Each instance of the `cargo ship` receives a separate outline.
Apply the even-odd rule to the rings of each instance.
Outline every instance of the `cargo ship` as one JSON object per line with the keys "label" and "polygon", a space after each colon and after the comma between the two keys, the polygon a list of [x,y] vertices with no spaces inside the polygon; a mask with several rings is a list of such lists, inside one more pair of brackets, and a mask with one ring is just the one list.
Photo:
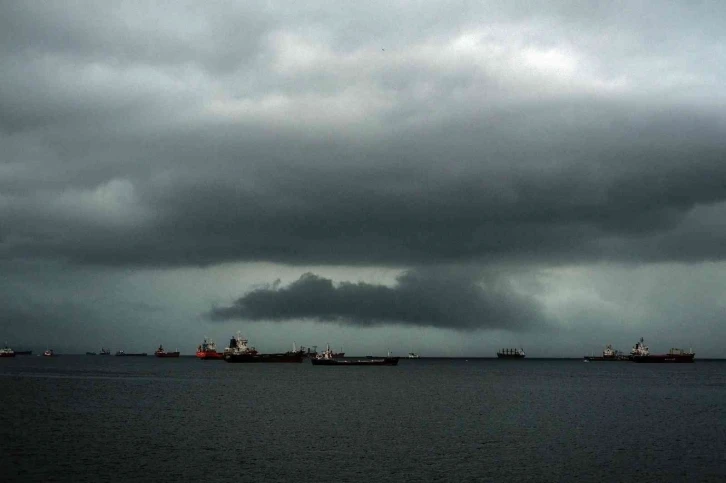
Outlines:
{"label": "cargo ship", "polygon": [[301,351],[280,353],[267,353],[269,354],[260,353],[253,347],[248,346],[248,340],[242,337],[239,332],[234,338],[230,339],[230,343],[229,347],[225,348],[223,357],[226,362],[235,363],[301,363],[303,359],[303,355]]}
{"label": "cargo ship", "polygon": [[686,351],[676,348],[671,348],[667,354],[650,354],[648,347],[644,343],[643,337],[638,341],[631,351],[631,361],[639,363],[690,363],[694,362],[695,353],[692,350]]}
{"label": "cargo ship", "polygon": [[612,345],[608,344],[603,351],[602,356],[584,356],[584,361],[623,361],[628,362],[631,360],[630,357],[624,354],[617,350],[613,349]]}
{"label": "cargo ship", "polygon": [[115,356],[132,357],[146,357],[148,353],[126,353],[122,350],[120,350],[115,353]]}
{"label": "cargo ship", "polygon": [[372,357],[363,359],[350,359],[336,358],[334,352],[330,350],[329,344],[324,352],[311,359],[311,363],[314,365],[327,366],[393,366],[398,365],[399,357],[392,357],[389,352],[387,357],[377,358]]}
{"label": "cargo ship", "polygon": [[0,348],[0,357],[4,357],[2,358],[9,357],[15,357],[15,351],[6,344],[4,348]]}
{"label": "cargo ship", "polygon": [[212,340],[205,337],[202,344],[198,346],[196,353],[196,357],[203,360],[223,360],[223,353],[217,352],[216,343]]}
{"label": "cargo ship", "polygon": [[500,359],[521,359],[525,358],[525,353],[523,349],[504,349],[504,348],[497,352],[497,357]]}
{"label": "cargo ship", "polygon": [[167,352],[165,349],[164,350],[161,344],[160,344],[159,348],[155,351],[154,355],[157,357],[164,358],[177,358],[180,356],[180,352],[178,350],[176,351]]}

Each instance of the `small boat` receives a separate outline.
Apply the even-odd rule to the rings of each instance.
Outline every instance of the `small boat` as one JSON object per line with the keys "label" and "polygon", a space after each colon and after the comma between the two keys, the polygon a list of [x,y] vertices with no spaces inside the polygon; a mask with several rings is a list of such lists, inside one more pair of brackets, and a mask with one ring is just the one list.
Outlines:
{"label": "small boat", "polygon": [[157,350],[156,350],[154,354],[156,357],[167,358],[178,358],[180,354],[180,353],[177,349],[177,351],[168,352],[163,349],[162,345],[161,344]]}
{"label": "small boat", "polygon": [[420,359],[420,355],[417,354],[413,352],[409,352],[407,358],[410,359]]}
{"label": "small boat", "polygon": [[54,357],[55,355],[53,350],[51,349],[47,349],[43,352],[43,356],[46,357]]}
{"label": "small boat", "polygon": [[499,359],[521,359],[525,358],[525,353],[523,349],[518,349],[502,349],[496,353]]}
{"label": "small boat", "polygon": [[122,350],[120,350],[115,353],[115,356],[132,357],[143,357],[147,356],[147,353],[126,353]]}
{"label": "small boat", "polygon": [[325,351],[314,358],[310,360],[313,365],[336,366],[393,366],[398,365],[399,357],[392,357],[389,352],[387,357],[376,358],[371,356],[367,357],[364,359],[349,359],[335,358],[328,345]]}
{"label": "small boat", "polygon": [[212,340],[205,337],[202,344],[198,346],[196,353],[196,357],[203,360],[223,360],[223,353],[217,352],[216,343]]}
{"label": "small boat", "polygon": [[16,353],[6,343],[5,347],[4,348],[0,348],[0,357],[4,358],[15,357]]}

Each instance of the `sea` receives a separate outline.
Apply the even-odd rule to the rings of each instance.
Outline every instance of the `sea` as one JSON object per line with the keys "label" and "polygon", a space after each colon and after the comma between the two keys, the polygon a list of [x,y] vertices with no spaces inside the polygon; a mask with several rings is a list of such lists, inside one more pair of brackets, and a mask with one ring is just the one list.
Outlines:
{"label": "sea", "polygon": [[145,481],[334,482],[593,482],[614,481],[663,482],[726,482],[726,361],[697,361],[692,364],[585,363],[581,360],[402,359],[397,367],[323,367],[310,364],[235,364],[184,357],[172,359],[71,355],[48,358],[32,355],[0,360],[0,481],[61,482]]}

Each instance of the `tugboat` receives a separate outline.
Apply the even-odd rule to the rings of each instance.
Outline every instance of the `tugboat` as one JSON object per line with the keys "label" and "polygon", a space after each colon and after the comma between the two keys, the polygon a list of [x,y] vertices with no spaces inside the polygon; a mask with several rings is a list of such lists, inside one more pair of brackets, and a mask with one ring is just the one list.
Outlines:
{"label": "tugboat", "polygon": [[222,360],[224,355],[216,350],[216,343],[212,340],[205,337],[202,344],[197,347],[196,357],[203,360]]}
{"label": "tugboat", "polygon": [[15,357],[15,351],[9,347],[8,346],[6,341],[5,347],[0,349],[0,357]]}
{"label": "tugboat", "polygon": [[165,358],[178,358],[180,354],[180,352],[178,351],[168,352],[164,350],[161,344],[160,344],[159,348],[154,353],[156,357]]}
{"label": "tugboat", "polygon": [[504,349],[504,348],[497,352],[497,357],[500,359],[521,359],[525,358],[525,353],[523,349]]}
{"label": "tugboat", "polygon": [[632,360],[628,356],[624,354],[617,350],[613,349],[612,345],[608,344],[604,350],[601,356],[584,356],[584,361],[624,361],[626,362]]}
{"label": "tugboat", "polygon": [[250,348],[247,344],[249,340],[242,338],[239,331],[236,336],[230,340],[230,346],[225,348],[223,357],[226,362],[235,363],[300,363],[303,359],[303,355],[301,351],[281,353],[272,353],[266,354],[260,353],[253,347]]}
{"label": "tugboat", "polygon": [[379,358],[368,357],[365,359],[349,359],[335,358],[333,353],[327,344],[326,350],[311,360],[312,365],[339,366],[356,366],[360,365],[369,366],[393,366],[398,365],[399,357],[392,357],[389,350],[387,357]]}
{"label": "tugboat", "polygon": [[637,342],[631,351],[631,359],[633,362],[644,363],[690,363],[694,362],[695,353],[692,350],[686,351],[676,348],[671,348],[667,354],[650,354],[648,348],[644,343],[642,336],[639,342]]}

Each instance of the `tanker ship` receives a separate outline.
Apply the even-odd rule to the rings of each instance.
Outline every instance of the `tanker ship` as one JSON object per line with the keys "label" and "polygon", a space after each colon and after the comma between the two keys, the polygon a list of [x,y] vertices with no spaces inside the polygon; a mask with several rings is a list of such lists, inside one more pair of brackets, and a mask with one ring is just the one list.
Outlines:
{"label": "tanker ship", "polygon": [[643,337],[637,342],[631,351],[631,355],[630,357],[633,362],[644,363],[690,363],[694,362],[695,353],[691,350],[687,351],[677,348],[671,348],[667,354],[650,354],[648,347],[644,343]]}
{"label": "tanker ship", "polygon": [[248,340],[242,337],[239,331],[234,338],[230,339],[230,343],[229,347],[225,348],[223,357],[226,362],[235,363],[301,363],[303,359],[303,353],[299,351],[293,352],[289,351],[284,353],[260,353],[253,347],[248,346]]}

